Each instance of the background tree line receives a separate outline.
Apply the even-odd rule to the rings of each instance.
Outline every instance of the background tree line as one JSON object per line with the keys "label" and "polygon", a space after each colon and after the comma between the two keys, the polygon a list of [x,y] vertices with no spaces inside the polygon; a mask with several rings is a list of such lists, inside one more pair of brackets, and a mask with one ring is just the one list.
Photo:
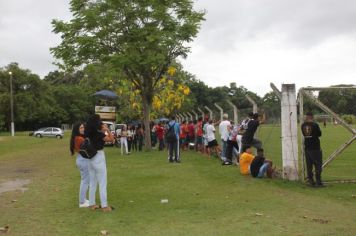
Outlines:
{"label": "background tree line", "polygon": [[[104,65],[89,65],[82,70],[71,73],[67,73],[56,71],[51,72],[42,79],[27,69],[20,68],[17,63],[12,63],[0,69],[0,130],[9,130],[10,124],[10,86],[9,71],[13,72],[14,107],[16,130],[33,130],[45,126],[61,126],[61,124],[72,124],[78,121],[85,120],[89,114],[93,113],[95,104],[100,102],[92,95],[97,91],[104,89],[109,89],[121,94],[119,99],[110,104],[118,107],[118,123],[133,120],[142,120],[142,113],[132,108],[129,97],[134,92],[128,89],[128,84],[120,77],[120,73],[116,72],[111,68]],[[224,86],[213,88],[198,80],[191,74],[183,70],[181,66],[177,65],[178,71],[175,78],[179,83],[189,87],[190,92],[181,103],[179,109],[175,109],[172,113],[185,112],[193,110],[197,111],[197,107],[211,106],[216,102],[226,110],[231,110],[225,100],[230,100],[241,110],[252,107],[245,98],[246,93],[252,97],[267,114],[267,116],[275,118],[280,116],[280,109],[279,100],[272,91],[261,97],[243,87],[232,87]],[[337,113],[346,115],[347,120],[353,119],[351,115],[356,115],[356,92],[353,88],[343,90],[325,90],[320,92],[318,96],[321,101]],[[319,114],[323,113],[306,99],[304,109]],[[163,111],[153,111],[156,118],[167,116]]]}

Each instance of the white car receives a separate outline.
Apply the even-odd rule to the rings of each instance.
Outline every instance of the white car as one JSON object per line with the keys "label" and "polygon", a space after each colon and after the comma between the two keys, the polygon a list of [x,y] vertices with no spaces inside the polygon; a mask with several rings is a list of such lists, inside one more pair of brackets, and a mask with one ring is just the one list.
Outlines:
{"label": "white car", "polygon": [[33,132],[33,136],[38,137],[36,138],[49,137],[54,137],[58,139],[62,139],[64,137],[64,133],[62,129],[55,127],[46,127],[44,128],[38,129],[38,130]]}

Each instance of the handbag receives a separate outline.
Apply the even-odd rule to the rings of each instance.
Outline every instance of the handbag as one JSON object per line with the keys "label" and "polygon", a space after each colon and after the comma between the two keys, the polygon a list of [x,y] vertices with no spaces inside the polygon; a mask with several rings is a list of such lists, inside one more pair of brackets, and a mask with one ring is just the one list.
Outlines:
{"label": "handbag", "polygon": [[91,159],[97,154],[97,150],[96,149],[92,144],[89,138],[85,138],[83,142],[81,143],[79,153],[82,157],[87,159]]}

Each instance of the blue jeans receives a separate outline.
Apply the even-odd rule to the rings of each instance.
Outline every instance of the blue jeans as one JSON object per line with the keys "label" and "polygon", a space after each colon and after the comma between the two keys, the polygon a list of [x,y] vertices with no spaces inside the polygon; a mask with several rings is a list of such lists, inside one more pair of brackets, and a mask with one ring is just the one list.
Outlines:
{"label": "blue jeans", "polygon": [[89,160],[84,158],[79,154],[78,155],[76,161],[76,165],[80,172],[81,177],[79,195],[79,203],[82,204],[85,202],[87,193],[89,186],[90,179],[89,174]]}
{"label": "blue jeans", "polygon": [[227,141],[225,141],[222,139],[221,138],[222,144],[222,150],[221,157],[223,160],[224,162],[226,159],[226,155],[227,145]]}
{"label": "blue jeans", "polygon": [[270,163],[265,163],[260,167],[259,172],[257,176],[259,178],[263,178],[265,173],[266,173],[270,165]]}
{"label": "blue jeans", "polygon": [[96,204],[95,199],[97,184],[99,184],[99,191],[101,206],[103,208],[108,206],[107,201],[107,173],[105,155],[104,151],[100,150],[99,150],[97,154],[89,161],[90,186],[89,193],[89,205],[91,206]]}

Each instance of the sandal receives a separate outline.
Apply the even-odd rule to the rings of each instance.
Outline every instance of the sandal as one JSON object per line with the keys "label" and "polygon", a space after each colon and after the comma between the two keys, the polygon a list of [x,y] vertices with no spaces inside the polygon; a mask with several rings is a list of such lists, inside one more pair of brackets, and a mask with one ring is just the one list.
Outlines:
{"label": "sandal", "polygon": [[114,210],[115,208],[111,206],[106,207],[102,208],[102,211],[105,212],[110,212]]}
{"label": "sandal", "polygon": [[92,210],[100,209],[100,206],[96,205],[93,205],[88,207],[89,208]]}

